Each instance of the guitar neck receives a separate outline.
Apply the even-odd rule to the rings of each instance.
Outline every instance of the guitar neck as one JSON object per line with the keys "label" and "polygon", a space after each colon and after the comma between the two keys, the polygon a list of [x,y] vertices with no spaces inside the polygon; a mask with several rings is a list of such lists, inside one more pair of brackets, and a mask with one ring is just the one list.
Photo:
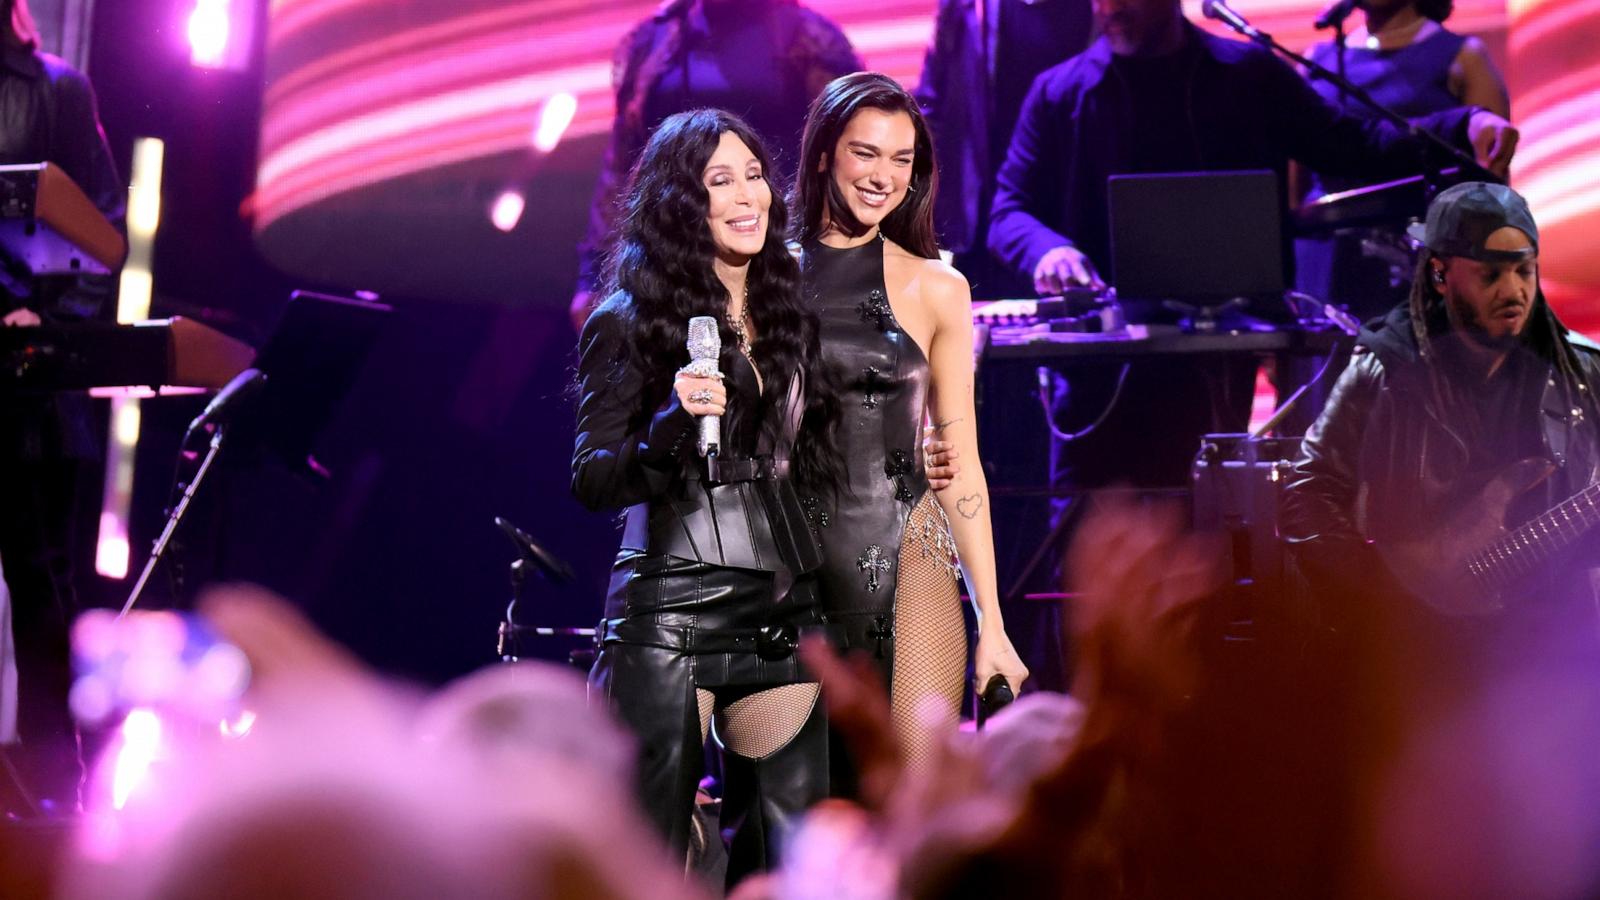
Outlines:
{"label": "guitar neck", "polygon": [[1571,545],[1600,523],[1600,482],[1596,482],[1566,500],[1528,521],[1473,558],[1472,565],[1480,577],[1499,582],[1530,573],[1540,564]]}

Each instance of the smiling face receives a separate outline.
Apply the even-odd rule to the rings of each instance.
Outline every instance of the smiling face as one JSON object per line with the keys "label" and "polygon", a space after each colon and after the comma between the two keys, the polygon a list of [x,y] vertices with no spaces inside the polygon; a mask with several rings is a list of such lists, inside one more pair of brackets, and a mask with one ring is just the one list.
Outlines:
{"label": "smiling face", "polygon": [[830,173],[834,184],[858,222],[869,228],[876,227],[905,200],[912,177],[915,157],[916,131],[910,115],[902,111],[893,113],[874,108],[864,108],[855,114],[844,128],[829,157],[823,160],[823,165],[831,164]]}
{"label": "smiling face", "polygon": [[[1533,303],[1538,293],[1538,263],[1535,255],[1520,260],[1482,261],[1458,257],[1434,261],[1434,279],[1443,278],[1439,288],[1446,302],[1452,324],[1479,343],[1491,347],[1501,347],[1517,338],[1527,326]],[[1485,250],[1507,253],[1527,252],[1534,246],[1522,231],[1506,226],[1493,233],[1484,243]]]}
{"label": "smiling face", "polygon": [[720,260],[731,265],[741,265],[759,253],[765,245],[772,191],[760,161],[749,147],[732,132],[724,132],[720,137],[718,145],[702,173],[702,182],[708,194],[707,222]]}

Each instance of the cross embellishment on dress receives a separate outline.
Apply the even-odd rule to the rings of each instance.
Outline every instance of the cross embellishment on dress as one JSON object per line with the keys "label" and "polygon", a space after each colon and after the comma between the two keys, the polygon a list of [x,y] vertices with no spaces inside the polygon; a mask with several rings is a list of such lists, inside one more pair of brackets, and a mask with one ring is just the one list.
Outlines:
{"label": "cross embellishment on dress", "polygon": [[895,484],[894,498],[901,502],[909,503],[915,498],[904,478],[911,472],[912,467],[910,455],[904,450],[896,449],[891,452],[885,462],[885,473]]}
{"label": "cross embellishment on dress", "polygon": [[813,530],[828,527],[831,523],[830,515],[821,505],[819,498],[809,496],[802,498],[801,502],[804,513]]}
{"label": "cross embellishment on dress", "polygon": [[869,294],[867,300],[861,302],[857,307],[858,316],[865,323],[872,323],[880,331],[889,331],[894,319],[892,309],[887,300],[883,290],[874,289]]}
{"label": "cross embellishment on dress", "polygon": [[863,391],[862,408],[870,410],[877,408],[885,389],[890,386],[890,382],[884,377],[882,372],[875,366],[868,366],[862,371]]}
{"label": "cross embellishment on dress", "polygon": [[890,568],[890,561],[886,558],[880,545],[873,544],[868,546],[857,560],[858,570],[867,574],[866,591],[875,593],[881,586],[880,575],[886,573]]}
{"label": "cross embellishment on dress", "polygon": [[867,637],[875,641],[875,654],[877,658],[884,658],[884,643],[890,636],[890,631],[888,625],[888,618],[884,616],[875,616],[871,627],[867,633]]}

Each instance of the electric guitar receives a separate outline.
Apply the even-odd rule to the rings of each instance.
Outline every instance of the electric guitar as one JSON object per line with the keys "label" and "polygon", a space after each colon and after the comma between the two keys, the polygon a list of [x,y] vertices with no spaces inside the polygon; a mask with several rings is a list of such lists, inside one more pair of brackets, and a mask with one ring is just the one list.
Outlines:
{"label": "electric guitar", "polygon": [[1486,615],[1503,610],[1520,585],[1544,571],[1549,562],[1600,523],[1600,480],[1512,530],[1504,526],[1506,512],[1514,500],[1546,479],[1556,468],[1545,459],[1524,459],[1503,469],[1480,490],[1447,508],[1423,541],[1385,544],[1382,553],[1401,584],[1433,609],[1450,616]]}

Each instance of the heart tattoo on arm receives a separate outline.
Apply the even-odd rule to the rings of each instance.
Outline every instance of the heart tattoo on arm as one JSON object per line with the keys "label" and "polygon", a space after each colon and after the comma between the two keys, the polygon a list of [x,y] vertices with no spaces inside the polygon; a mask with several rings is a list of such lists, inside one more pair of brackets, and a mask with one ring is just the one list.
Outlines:
{"label": "heart tattoo on arm", "polygon": [[985,504],[982,495],[974,494],[967,497],[960,498],[957,503],[958,511],[963,518],[970,520],[976,517]]}

